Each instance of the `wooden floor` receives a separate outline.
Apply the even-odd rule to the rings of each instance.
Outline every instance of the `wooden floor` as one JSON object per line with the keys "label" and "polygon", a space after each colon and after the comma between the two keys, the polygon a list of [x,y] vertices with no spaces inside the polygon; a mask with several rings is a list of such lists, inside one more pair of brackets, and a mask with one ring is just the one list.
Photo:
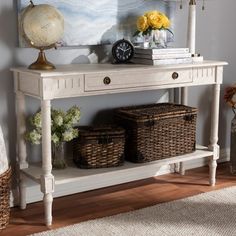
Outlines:
{"label": "wooden floor", "polygon": [[[92,219],[112,215],[137,209],[198,194],[230,186],[236,186],[236,176],[230,175],[228,165],[222,164],[218,167],[217,176],[217,183],[216,187],[210,187],[208,184],[208,167],[199,168],[194,170],[187,171],[185,176],[180,176],[177,174],[171,174],[158,177],[107,188],[87,192],[55,199],[53,206],[53,229],[73,224]],[[17,208],[12,209],[10,224],[7,228],[0,233],[1,236],[20,236],[47,230],[49,229],[43,225],[43,206],[41,202],[28,205],[26,210],[22,211]]]}

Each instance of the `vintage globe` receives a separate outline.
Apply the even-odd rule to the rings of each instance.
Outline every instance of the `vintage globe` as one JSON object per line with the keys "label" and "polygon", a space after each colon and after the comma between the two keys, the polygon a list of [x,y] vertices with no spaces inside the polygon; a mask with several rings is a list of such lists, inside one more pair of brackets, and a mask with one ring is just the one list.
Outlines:
{"label": "vintage globe", "polygon": [[22,11],[20,17],[20,32],[26,41],[30,46],[40,50],[37,60],[29,66],[29,69],[44,70],[48,70],[55,69],[55,67],[52,63],[48,62],[45,55],[44,50],[56,47],[56,43],[62,38],[64,31],[64,19],[62,14],[54,7],[50,5],[44,4],[34,5],[32,0],[31,4]]}
{"label": "vintage globe", "polygon": [[54,7],[50,5],[44,4],[35,5],[30,8],[24,13],[22,21],[22,27],[24,34],[26,38],[32,46],[39,48],[44,47],[49,47],[59,41],[63,35],[64,31],[64,19],[61,13]]}

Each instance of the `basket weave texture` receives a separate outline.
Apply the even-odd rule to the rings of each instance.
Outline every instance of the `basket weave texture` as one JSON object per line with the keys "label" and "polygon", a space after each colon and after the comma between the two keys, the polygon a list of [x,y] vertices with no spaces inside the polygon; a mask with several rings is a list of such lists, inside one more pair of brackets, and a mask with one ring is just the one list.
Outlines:
{"label": "basket weave texture", "polygon": [[11,169],[10,167],[7,171],[0,175],[0,230],[4,229],[8,225],[10,216],[10,189],[11,173]]}
{"label": "basket weave texture", "polygon": [[95,168],[104,168],[120,166],[124,163],[124,156],[125,134],[125,129],[109,126],[104,127],[79,127],[79,138],[74,140],[73,149],[73,159],[75,163],[78,167],[86,169]]}
{"label": "basket weave texture", "polygon": [[195,150],[196,136],[196,129],[197,109],[183,105],[166,103],[161,103],[159,104],[155,104],[120,108],[116,110],[116,116],[118,123],[126,129],[127,139],[126,137],[125,155],[127,160],[138,163],[147,162],[163,159],[189,153],[193,152]]}

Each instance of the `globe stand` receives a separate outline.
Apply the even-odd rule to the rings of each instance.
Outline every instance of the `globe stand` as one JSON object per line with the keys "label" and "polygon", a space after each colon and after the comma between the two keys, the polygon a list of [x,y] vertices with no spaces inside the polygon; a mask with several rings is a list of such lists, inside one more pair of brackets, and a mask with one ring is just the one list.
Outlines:
{"label": "globe stand", "polygon": [[40,52],[39,52],[37,60],[28,67],[29,69],[38,70],[52,70],[56,68],[53,64],[48,61],[47,60],[43,49],[40,49]]}

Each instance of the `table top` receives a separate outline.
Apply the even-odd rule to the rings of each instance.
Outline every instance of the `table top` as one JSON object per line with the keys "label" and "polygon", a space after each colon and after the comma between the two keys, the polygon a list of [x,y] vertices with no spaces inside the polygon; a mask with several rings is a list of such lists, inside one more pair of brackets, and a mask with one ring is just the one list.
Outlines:
{"label": "table top", "polygon": [[203,67],[214,66],[223,66],[228,64],[227,62],[221,61],[205,61],[201,62],[196,62],[185,64],[158,65],[158,66],[149,65],[131,64],[133,63],[127,64],[78,64],[60,65],[56,66],[56,68],[57,69],[48,71],[42,70],[33,70],[29,69],[26,67],[21,67],[11,68],[11,71],[23,73],[27,73],[36,75],[42,77],[66,75],[73,75],[97,73],[110,72],[119,72],[145,70],[157,70],[185,68]]}

